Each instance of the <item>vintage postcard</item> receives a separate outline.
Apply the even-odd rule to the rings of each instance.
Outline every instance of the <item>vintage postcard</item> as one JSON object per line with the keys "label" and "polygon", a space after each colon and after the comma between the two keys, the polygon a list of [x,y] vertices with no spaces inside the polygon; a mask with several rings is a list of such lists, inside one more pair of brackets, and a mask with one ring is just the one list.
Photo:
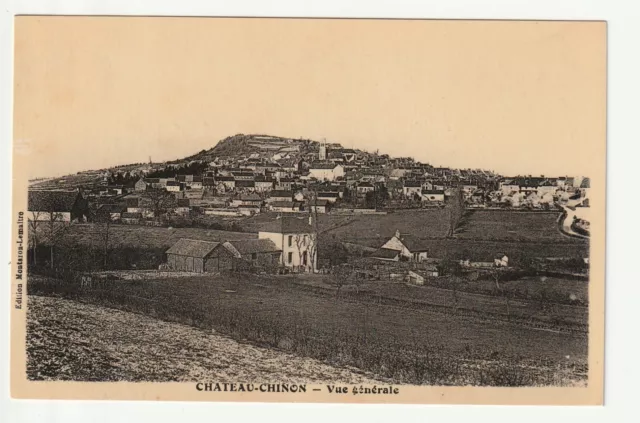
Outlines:
{"label": "vintage postcard", "polygon": [[603,403],[606,103],[606,23],[602,22],[39,16],[18,16],[15,22],[13,185],[12,204],[11,392],[14,398],[288,402],[464,404],[599,404]]}

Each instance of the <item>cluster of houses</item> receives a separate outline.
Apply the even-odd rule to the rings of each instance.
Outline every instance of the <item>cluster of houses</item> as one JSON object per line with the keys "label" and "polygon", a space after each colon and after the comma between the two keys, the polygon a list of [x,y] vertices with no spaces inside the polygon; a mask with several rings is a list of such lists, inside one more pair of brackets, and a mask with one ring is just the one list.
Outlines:
{"label": "cluster of houses", "polygon": [[[146,224],[167,216],[212,216],[239,218],[272,211],[271,222],[257,234],[256,239],[213,242],[209,240],[181,239],[166,251],[166,267],[178,271],[201,272],[254,268],[276,268],[307,272],[318,272],[318,240],[308,217],[340,209],[379,208],[378,198],[389,208],[441,206],[452,196],[460,195],[468,207],[540,207],[544,204],[552,205],[566,197],[588,198],[590,183],[589,178],[561,177],[556,178],[523,176],[506,178],[484,170],[459,170],[422,164],[410,158],[397,158],[346,148],[334,143],[297,144],[283,141],[253,140],[259,152],[214,158],[206,162],[186,162],[182,168],[180,164],[144,165],[136,170],[107,172],[102,182],[82,190],[29,190],[29,219],[37,221],[89,221],[99,216],[124,224]],[[412,235],[397,233],[365,258],[376,265],[391,266],[412,265],[404,274],[419,285],[426,278],[438,275],[437,261],[428,256],[429,243]],[[461,261],[460,266],[468,268],[508,267],[508,257],[502,253],[490,261]]]}
{"label": "cluster of houses", "polygon": [[[319,271],[318,258],[318,243],[311,220],[297,217],[287,216],[276,218],[272,224],[260,230],[256,239],[237,240],[214,242],[208,240],[188,239],[182,238],[166,251],[166,262],[163,267],[170,270],[200,273],[207,273],[225,271],[236,271],[259,270],[315,273]],[[427,242],[414,236],[397,232],[377,250],[367,255],[360,263],[360,274],[371,273],[371,269],[385,268],[388,275],[414,284],[423,285],[426,279],[439,276],[439,260],[429,257]],[[459,260],[461,268],[471,270],[485,270],[495,268],[505,268],[509,266],[509,260],[506,254],[497,254],[493,261]]]}

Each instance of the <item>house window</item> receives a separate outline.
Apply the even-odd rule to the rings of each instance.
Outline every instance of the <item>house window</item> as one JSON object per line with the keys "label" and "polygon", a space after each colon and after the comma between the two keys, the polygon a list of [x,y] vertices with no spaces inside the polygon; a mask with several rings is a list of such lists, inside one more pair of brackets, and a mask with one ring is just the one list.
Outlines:
{"label": "house window", "polygon": [[288,254],[288,261],[287,259],[288,264],[292,264],[293,258],[293,254],[294,253],[290,252]]}
{"label": "house window", "polygon": [[251,260],[253,261],[257,260],[257,253],[252,253],[251,256]]}
{"label": "house window", "polygon": [[306,250],[303,254],[302,259],[303,257],[303,261],[302,265],[304,266],[307,266],[307,253]]}
{"label": "house window", "polygon": [[288,246],[291,247],[292,247],[293,240],[293,236],[291,235],[289,235],[288,238]]}

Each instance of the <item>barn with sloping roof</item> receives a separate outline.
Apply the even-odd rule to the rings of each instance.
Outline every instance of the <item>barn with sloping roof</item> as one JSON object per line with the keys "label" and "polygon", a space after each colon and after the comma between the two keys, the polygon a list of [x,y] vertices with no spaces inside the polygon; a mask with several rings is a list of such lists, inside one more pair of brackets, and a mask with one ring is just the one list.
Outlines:
{"label": "barn with sloping roof", "polygon": [[234,254],[220,242],[215,242],[199,240],[181,238],[172,246],[166,252],[168,267],[173,270],[199,273],[212,272],[223,270],[233,270],[233,264]]}
{"label": "barn with sloping roof", "polygon": [[29,219],[35,221],[47,221],[51,220],[58,221],[70,222],[78,220],[83,220],[89,215],[88,203],[79,191],[48,191],[30,190],[28,193],[28,210],[30,213]]}
{"label": "barn with sloping roof", "polygon": [[388,249],[397,250],[401,256],[411,261],[421,262],[427,259],[427,254],[429,247],[429,242],[412,235],[402,234],[398,231],[396,231],[395,235],[380,248],[382,249]]}
{"label": "barn with sloping roof", "polygon": [[[269,267],[278,266],[280,262],[282,251],[271,239],[249,239],[247,240],[237,240],[226,242],[223,245],[234,254],[235,258],[240,260],[253,266],[264,267]],[[236,269],[239,260],[236,260]]]}

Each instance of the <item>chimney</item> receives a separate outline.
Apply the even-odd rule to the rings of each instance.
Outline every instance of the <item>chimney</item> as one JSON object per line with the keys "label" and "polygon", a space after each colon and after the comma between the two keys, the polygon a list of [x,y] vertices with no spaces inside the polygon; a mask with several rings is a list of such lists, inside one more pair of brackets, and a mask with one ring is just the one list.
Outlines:
{"label": "chimney", "polygon": [[395,237],[399,239],[400,239],[400,237],[401,235],[399,230],[397,229],[395,233]]}

